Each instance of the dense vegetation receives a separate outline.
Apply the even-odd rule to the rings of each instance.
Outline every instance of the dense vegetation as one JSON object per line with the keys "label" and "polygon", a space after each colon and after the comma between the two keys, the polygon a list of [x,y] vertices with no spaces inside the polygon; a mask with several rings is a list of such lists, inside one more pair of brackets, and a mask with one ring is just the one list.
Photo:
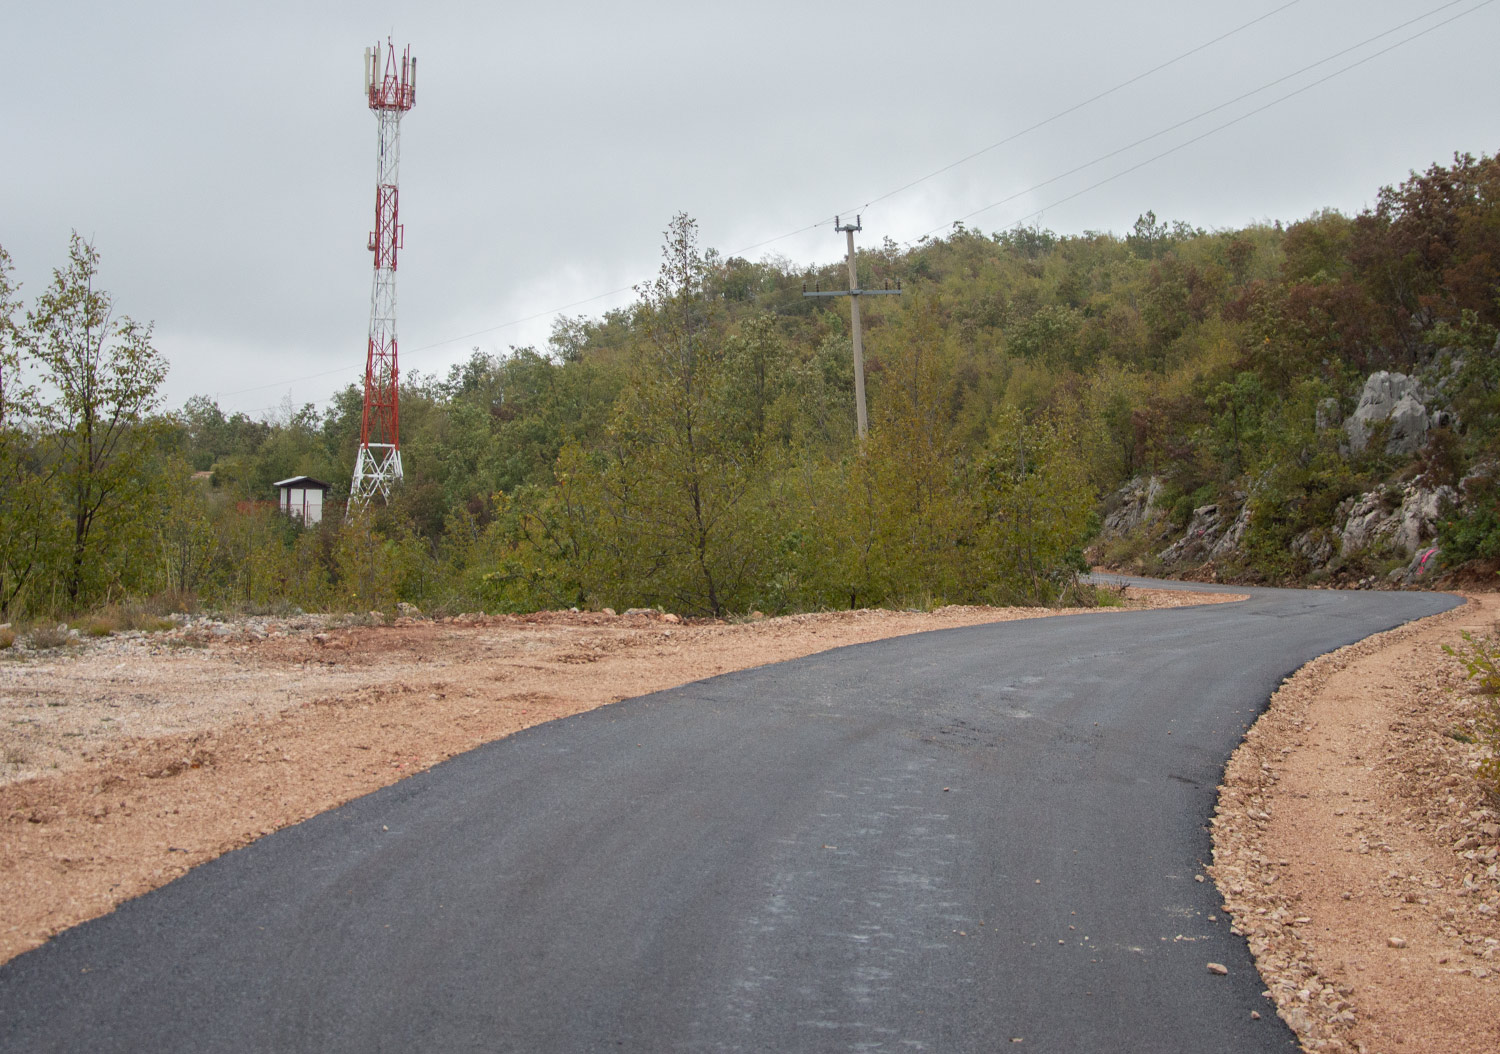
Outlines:
{"label": "dense vegetation", "polygon": [[[408,374],[401,389],[405,484],[389,507],[306,531],[267,508],[272,480],[305,472],[345,490],[359,430],[360,392],[349,386],[320,414],[311,407],[259,422],[198,397],[169,414],[156,401],[164,367],[147,328],[111,315],[109,296],[91,288],[98,256],[78,238],[50,287],[26,310],[0,258],[0,615],[21,618],[65,613],[131,597],[159,596],[162,603],[392,610],[399,599],[433,610],[520,610],[550,606],[657,606],[692,614],[971,601],[1049,603],[1069,595],[1104,498],[1131,476],[1159,475],[1176,526],[1207,501],[1249,502],[1253,515],[1231,575],[1262,580],[1294,580],[1311,570],[1292,543],[1352,495],[1410,477],[1451,484],[1500,454],[1500,160],[1463,155],[1380,192],[1375,207],[1352,218],[1329,210],[1296,222],[1211,232],[1143,215],[1128,236],[1021,228],[988,235],[961,227],[905,250],[890,242],[859,255],[861,285],[901,282],[904,294],[865,303],[872,434],[856,443],[847,304],[801,296],[804,282],[839,288],[841,268],[802,269],[777,258],[754,262],[700,250],[690,218],[671,221],[659,275],[632,306],[597,319],[561,319],[546,348],[474,355],[443,377]],[[1436,430],[1415,459],[1348,453],[1318,412],[1331,398],[1348,412],[1366,375],[1377,369],[1440,373],[1459,428]],[[1500,526],[1492,490],[1471,499],[1443,528],[1449,560],[1500,559]]]}

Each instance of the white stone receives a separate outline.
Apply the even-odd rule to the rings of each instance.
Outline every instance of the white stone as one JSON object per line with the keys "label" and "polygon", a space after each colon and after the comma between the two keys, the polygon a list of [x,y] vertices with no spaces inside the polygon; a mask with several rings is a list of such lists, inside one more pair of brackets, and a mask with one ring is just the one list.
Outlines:
{"label": "white stone", "polygon": [[1424,402],[1425,394],[1417,379],[1399,373],[1380,371],[1373,374],[1366,380],[1355,411],[1344,424],[1351,451],[1356,454],[1363,452],[1377,425],[1390,421],[1385,448],[1388,454],[1413,454],[1423,445],[1430,422],[1430,416]]}

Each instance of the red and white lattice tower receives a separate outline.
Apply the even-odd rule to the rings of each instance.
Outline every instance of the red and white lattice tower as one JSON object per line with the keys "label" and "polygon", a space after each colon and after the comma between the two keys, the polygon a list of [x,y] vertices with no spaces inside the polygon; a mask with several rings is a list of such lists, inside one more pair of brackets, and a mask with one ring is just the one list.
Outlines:
{"label": "red and white lattice tower", "polygon": [[388,501],[393,487],[403,478],[399,439],[398,368],[396,322],[396,275],[398,250],[403,247],[403,228],[398,219],[398,173],[401,117],[415,104],[416,61],[408,48],[398,58],[389,40],[383,62],[379,44],[365,51],[365,86],[368,105],[378,121],[379,143],[374,231],[370,235],[368,248],[375,254],[361,436],[350,494],[350,510],[366,505],[377,496]]}

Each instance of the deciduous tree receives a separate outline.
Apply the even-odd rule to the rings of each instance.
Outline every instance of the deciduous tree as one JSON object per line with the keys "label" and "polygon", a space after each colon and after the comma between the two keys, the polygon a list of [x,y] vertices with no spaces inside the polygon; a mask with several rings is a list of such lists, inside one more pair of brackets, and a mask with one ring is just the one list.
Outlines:
{"label": "deciduous tree", "polygon": [[134,514],[146,494],[144,464],[152,452],[143,428],[146,415],[156,406],[167,363],[151,344],[152,328],[126,316],[114,317],[111,295],[94,287],[100,254],[75,232],[71,239],[68,265],[53,272],[53,281],[27,316],[25,342],[51,395],[39,414],[55,456],[62,500],[70,526],[67,564],[62,577],[68,602],[76,606],[93,584],[90,580],[100,563],[91,559],[100,545],[101,529]]}

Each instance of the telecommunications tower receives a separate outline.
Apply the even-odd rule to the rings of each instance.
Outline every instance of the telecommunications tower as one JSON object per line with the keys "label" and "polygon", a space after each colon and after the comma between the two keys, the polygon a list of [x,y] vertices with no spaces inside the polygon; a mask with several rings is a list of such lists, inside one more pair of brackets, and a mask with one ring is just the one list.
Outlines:
{"label": "telecommunications tower", "polygon": [[403,479],[399,440],[397,332],[396,328],[396,275],[398,250],[403,247],[403,228],[398,219],[398,173],[401,117],[415,104],[416,63],[408,46],[398,58],[389,40],[383,62],[380,45],[366,49],[364,82],[368,106],[377,118],[379,141],[374,229],[369,238],[368,249],[375,254],[360,444],[350,492],[350,510],[366,506],[376,496],[389,500],[393,486]]}

